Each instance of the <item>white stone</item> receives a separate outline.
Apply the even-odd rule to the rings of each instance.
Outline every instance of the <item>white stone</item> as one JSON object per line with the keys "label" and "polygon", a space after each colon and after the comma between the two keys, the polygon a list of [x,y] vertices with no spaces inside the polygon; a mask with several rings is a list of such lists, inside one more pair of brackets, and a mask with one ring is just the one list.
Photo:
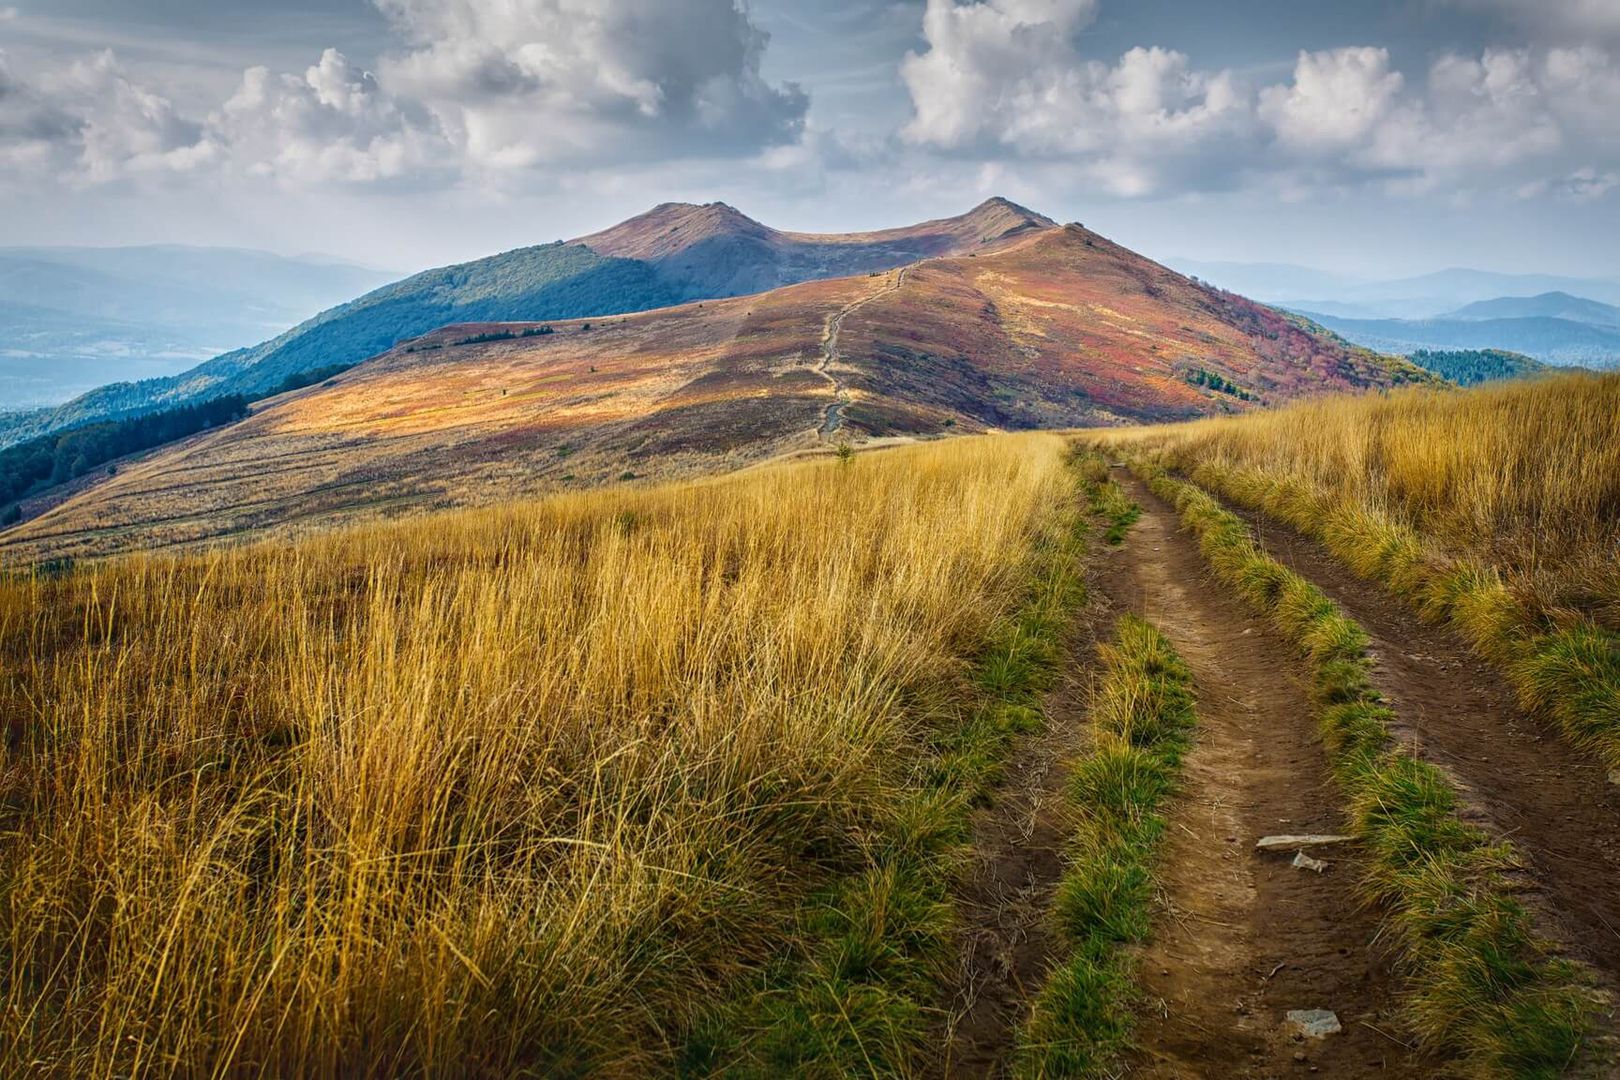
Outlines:
{"label": "white stone", "polygon": [[1295,1025],[1303,1036],[1311,1038],[1322,1038],[1342,1031],[1342,1025],[1334,1012],[1327,1010],[1314,1009],[1310,1010],[1291,1010],[1286,1015],[1288,1022]]}
{"label": "white stone", "polygon": [[1291,865],[1295,868],[1313,871],[1319,874],[1325,872],[1329,865],[1326,861],[1315,859],[1300,851],[1296,855]]}
{"label": "white stone", "polygon": [[1303,849],[1349,842],[1356,838],[1350,836],[1323,834],[1307,834],[1303,835],[1279,835],[1264,837],[1257,842],[1256,849],[1262,851],[1282,851]]}

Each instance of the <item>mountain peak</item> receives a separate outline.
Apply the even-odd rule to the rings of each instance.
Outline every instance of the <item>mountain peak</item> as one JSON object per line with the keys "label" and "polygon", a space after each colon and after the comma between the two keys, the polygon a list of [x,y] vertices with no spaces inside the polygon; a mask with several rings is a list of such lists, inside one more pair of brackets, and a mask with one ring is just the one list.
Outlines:
{"label": "mountain peak", "polygon": [[653,261],[665,258],[715,237],[742,236],[767,239],[775,232],[725,203],[716,201],[704,204],[668,202],[610,228],[572,241],[605,256]]}
{"label": "mountain peak", "polygon": [[1002,196],[991,196],[964,216],[971,217],[978,217],[1001,214],[1007,214],[1023,218],[1033,223],[1045,226],[1054,226],[1056,222],[1041,214]]}

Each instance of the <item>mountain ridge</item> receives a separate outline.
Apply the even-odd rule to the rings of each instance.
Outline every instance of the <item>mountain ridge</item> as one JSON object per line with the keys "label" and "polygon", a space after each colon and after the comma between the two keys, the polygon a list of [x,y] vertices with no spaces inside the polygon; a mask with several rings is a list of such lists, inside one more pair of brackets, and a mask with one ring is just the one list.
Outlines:
{"label": "mountain ridge", "polygon": [[[723,204],[664,204],[615,228],[575,240],[516,248],[486,258],[424,271],[332,308],[256,346],[221,354],[175,376],[104,386],[53,409],[0,419],[0,446],[95,421],[121,418],[228,394],[256,395],[308,370],[356,363],[449,323],[604,317],[670,306],[687,301],[748,294],[802,281],[881,271],[967,246],[983,246],[1011,232],[1056,225],[1006,200],[991,199],[964,215],[880,232],[818,235],[775,231]],[[704,225],[673,241],[667,231],[685,222]],[[616,251],[637,251],[647,258],[624,257]]]}
{"label": "mountain ridge", "polygon": [[312,528],[427,507],[480,504],[649,476],[672,478],[730,470],[783,454],[835,445],[1016,429],[1107,425],[1234,413],[1304,396],[1434,381],[1421,369],[1327,336],[1301,319],[1195,282],[1077,225],[1032,228],[959,254],[928,258],[893,271],[808,281],[761,293],[586,320],[454,324],[440,328],[310,388],[263,402],[248,419],[133,461],[3,535],[9,557],[96,556],[125,548],[199,544],[268,530]]}
{"label": "mountain ridge", "polygon": [[1533,296],[1500,298],[1472,303],[1442,317],[1449,320],[1472,321],[1493,319],[1554,318],[1600,326],[1620,327],[1620,307],[1559,291],[1553,291]]}
{"label": "mountain ridge", "polygon": [[1321,313],[1304,312],[1306,316],[1348,340],[1368,348],[1405,355],[1421,350],[1498,350],[1526,355],[1540,362],[1557,366],[1613,367],[1620,362],[1620,326],[1611,327],[1546,316],[1477,319],[1377,320],[1347,319]]}

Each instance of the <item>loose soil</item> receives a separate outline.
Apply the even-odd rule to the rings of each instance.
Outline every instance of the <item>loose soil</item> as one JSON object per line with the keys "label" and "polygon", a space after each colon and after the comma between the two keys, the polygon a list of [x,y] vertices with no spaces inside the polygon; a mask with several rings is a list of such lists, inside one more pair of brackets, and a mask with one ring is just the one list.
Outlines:
{"label": "loose soil", "polygon": [[1612,986],[1620,972],[1620,790],[1594,760],[1566,742],[1555,726],[1542,724],[1519,709],[1512,689],[1497,669],[1475,657],[1461,638],[1447,628],[1424,624],[1411,608],[1378,585],[1360,579],[1322,545],[1262,515],[1242,512],[1271,556],[1317,584],[1366,630],[1372,640],[1375,687],[1390,700],[1415,751],[1453,776],[1481,826],[1512,841],[1527,865],[1525,888],[1543,895],[1535,909],[1549,931]]}
{"label": "loose soil", "polygon": [[[1192,670],[1198,690],[1200,727],[1174,807],[1159,870],[1160,909],[1152,941],[1140,953],[1139,971],[1148,1006],[1137,1021],[1131,1076],[1160,1078],[1268,1078],[1292,1075],[1428,1077],[1438,1069],[1405,1043],[1395,1000],[1400,986],[1378,941],[1379,921],[1355,897],[1361,858],[1352,844],[1313,853],[1331,863],[1325,874],[1292,868],[1290,856],[1258,855],[1252,848],[1261,836],[1282,833],[1340,833],[1346,831],[1306,691],[1304,667],[1290,647],[1213,581],[1193,538],[1179,531],[1175,512],[1132,477],[1116,474],[1144,512],[1125,544],[1098,565],[1093,581],[1121,610],[1141,614],[1165,632]],[[1344,1026],[1340,1034],[1309,1040],[1296,1038],[1284,1015],[1294,1009],[1330,1009]]]}
{"label": "loose soil", "polygon": [[973,823],[972,862],[957,888],[955,902],[963,927],[958,966],[950,993],[950,1023],[945,1042],[943,1075],[954,1079],[1003,1076],[1020,1028],[1052,964],[1057,943],[1050,924],[1056,889],[1064,870],[1062,851],[1069,832],[1062,804],[1070,762],[1088,748],[1088,709],[1098,640],[1112,635],[1110,613],[1094,592],[1068,640],[1063,674],[1044,702],[1046,725],[1039,735],[1027,738],[1011,758],[993,804],[978,810]]}

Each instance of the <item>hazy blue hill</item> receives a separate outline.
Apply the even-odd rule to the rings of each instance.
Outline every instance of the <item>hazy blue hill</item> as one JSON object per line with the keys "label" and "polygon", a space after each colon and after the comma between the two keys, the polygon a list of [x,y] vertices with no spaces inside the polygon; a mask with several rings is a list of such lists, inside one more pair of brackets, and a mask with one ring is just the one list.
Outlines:
{"label": "hazy blue hill", "polygon": [[1545,373],[1550,370],[1548,366],[1528,356],[1502,350],[1486,349],[1482,350],[1418,350],[1409,357],[1412,362],[1461,386],[1471,386],[1490,381],[1528,377]]}
{"label": "hazy blue hill", "polygon": [[219,356],[176,376],[101,387],[58,408],[0,420],[0,443],[12,443],[62,428],[207,397],[230,394],[257,395],[306,370],[357,363],[403,341],[453,322],[536,321],[617,314],[665,306],[676,300],[651,267],[636,260],[605,258],[580,245],[553,244],[520,249],[472,262],[426,271],[329,310],[262,344]]}
{"label": "hazy blue hill", "polygon": [[331,306],[393,279],[393,274],[328,259],[283,257],[262,252],[188,247],[137,247],[129,248],[0,248],[0,410],[54,405],[106,383],[174,375],[225,351],[257,343]]}
{"label": "hazy blue hill", "polygon": [[268,330],[279,331],[326,308],[398,278],[398,274],[323,257],[288,257],[252,250],[174,246],[143,246],[104,248],[0,248],[0,297],[15,302],[53,308],[88,316],[156,325],[247,331],[249,343],[262,339]]}
{"label": "hazy blue hill", "polygon": [[1265,263],[1220,262],[1175,258],[1167,263],[1185,273],[1194,274],[1215,285],[1290,310],[1315,312],[1348,319],[1440,319],[1466,305],[1508,297],[1531,297],[1560,292],[1609,304],[1620,304],[1620,281],[1540,274],[1509,273],[1458,268],[1393,280],[1364,279],[1297,265]]}
{"label": "hazy blue hill", "polygon": [[1445,317],[1450,319],[1475,320],[1536,318],[1555,318],[1601,326],[1620,327],[1620,307],[1583,298],[1559,291],[1534,296],[1518,297],[1505,297],[1469,304]]}
{"label": "hazy blue hill", "polygon": [[1495,349],[1525,354],[1546,364],[1609,368],[1620,364],[1620,328],[1599,326],[1557,318],[1386,320],[1343,319],[1320,313],[1307,313],[1310,318],[1352,342],[1384,352],[1410,354],[1420,349],[1443,350],[1472,350]]}

